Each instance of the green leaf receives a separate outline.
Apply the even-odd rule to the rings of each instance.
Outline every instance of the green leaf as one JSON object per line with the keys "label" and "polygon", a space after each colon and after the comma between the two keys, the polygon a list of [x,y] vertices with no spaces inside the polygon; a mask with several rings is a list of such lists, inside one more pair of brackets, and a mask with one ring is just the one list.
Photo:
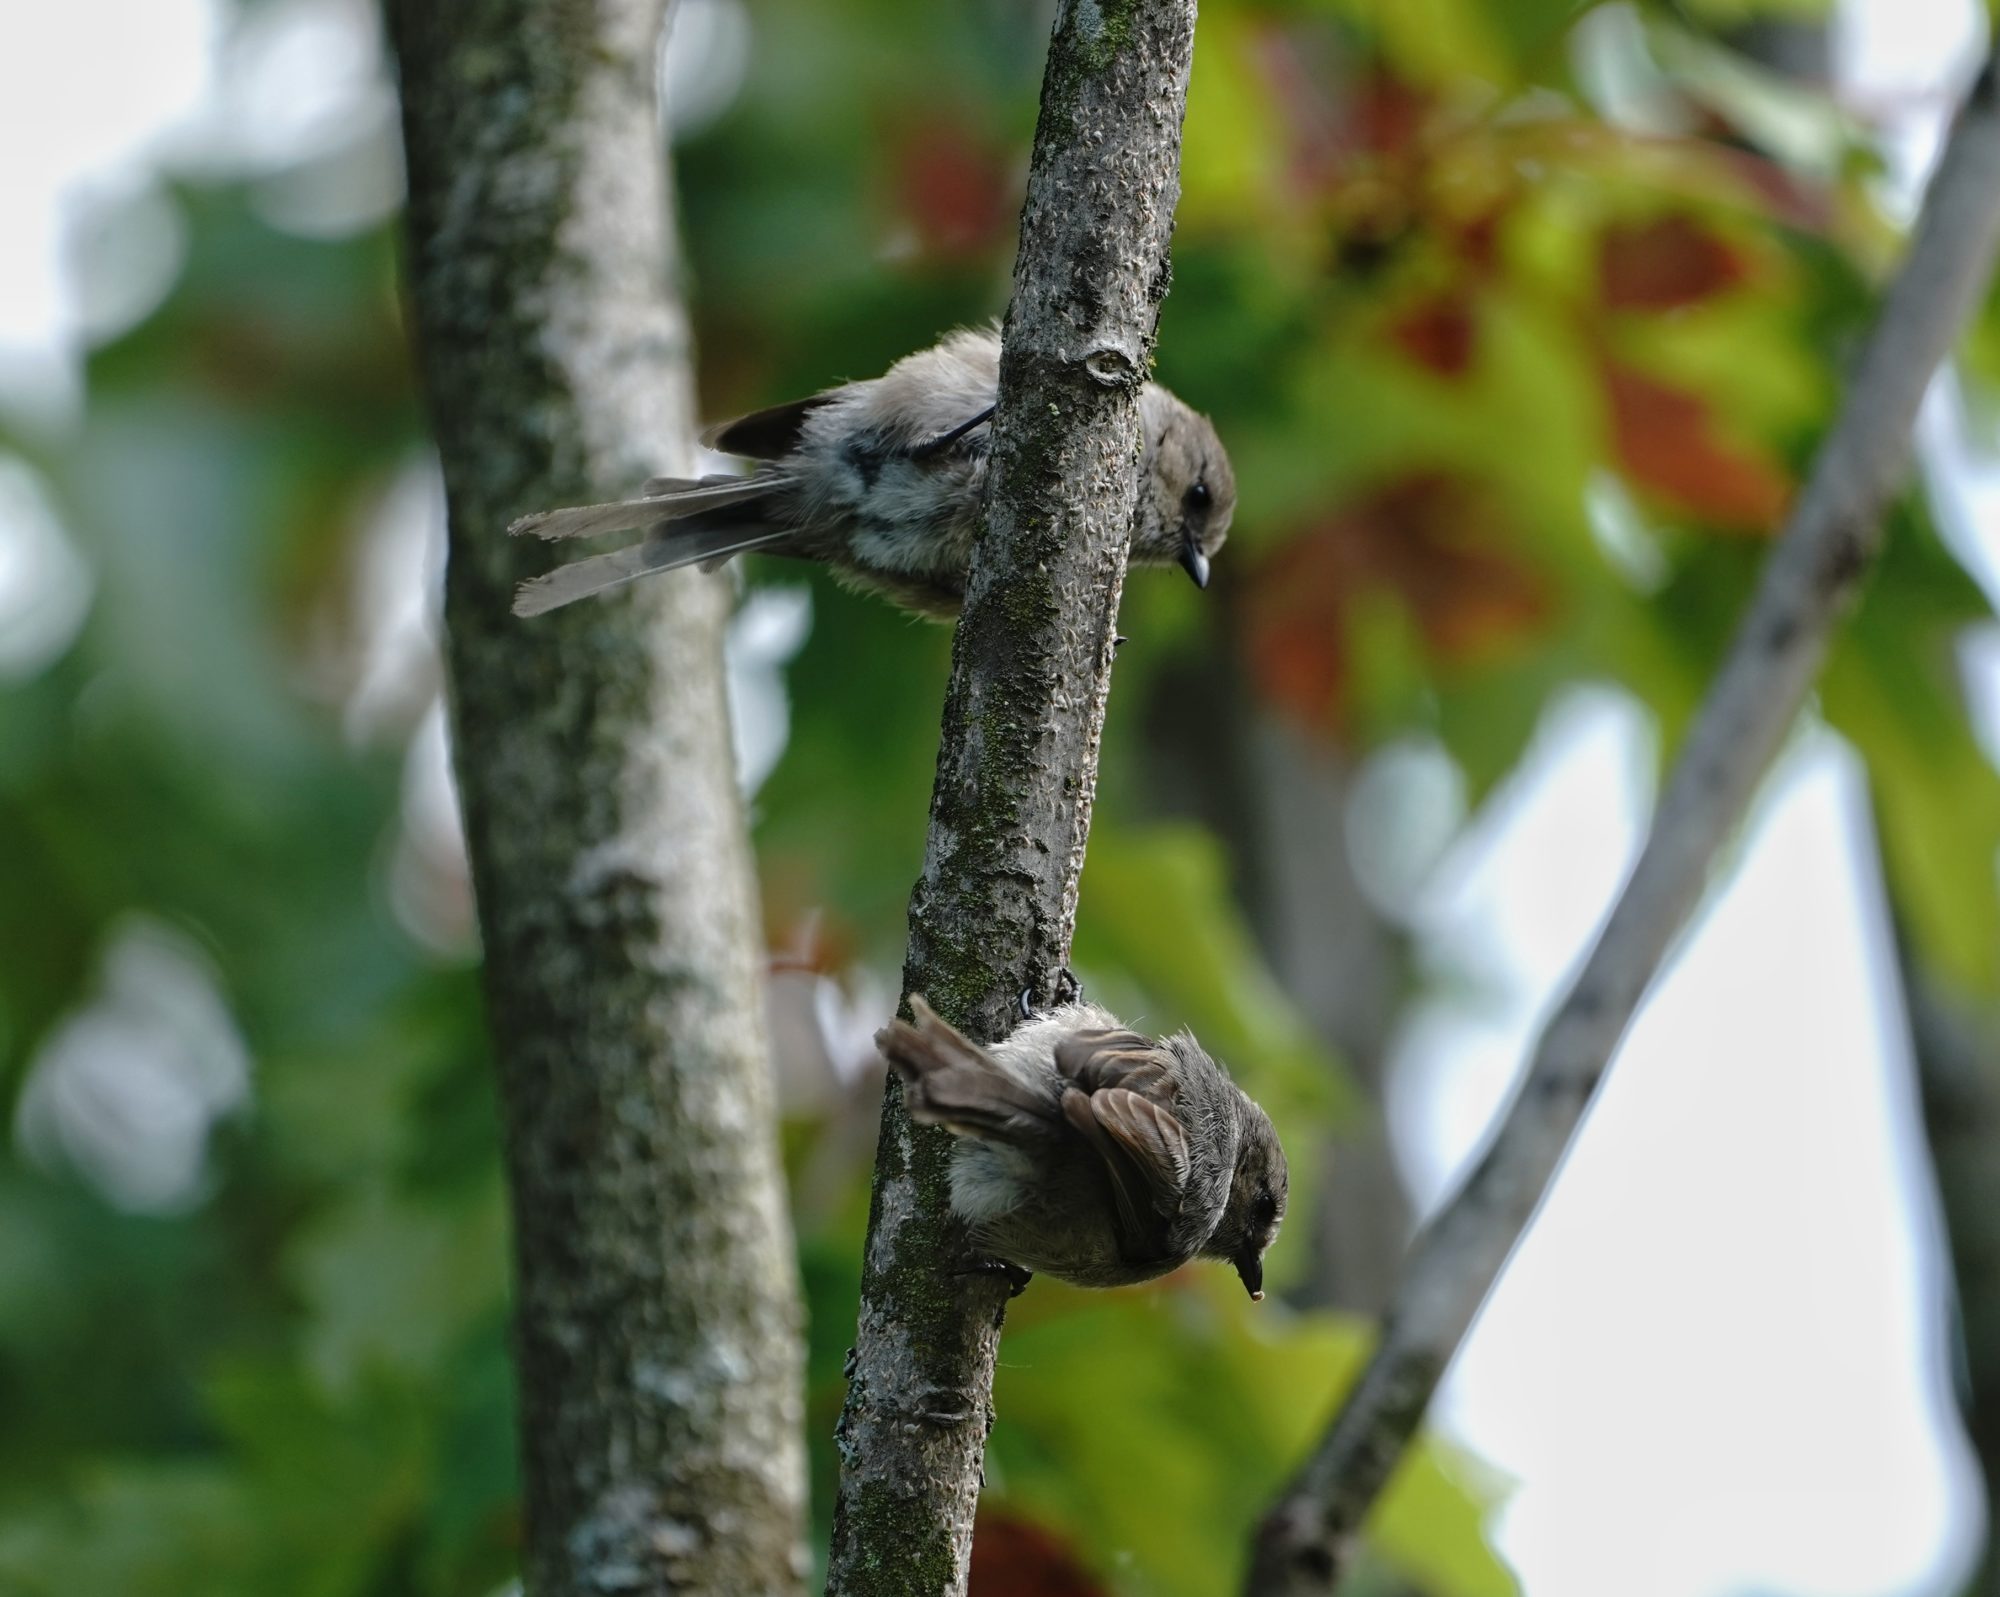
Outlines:
{"label": "green leaf", "polygon": [[1303,1125],[1342,1112],[1353,1103],[1344,1072],[1272,977],[1230,893],[1222,849],[1208,833],[1193,827],[1158,825],[1099,834],[1093,840],[1081,887],[1077,962],[1091,969],[1115,970],[1144,991],[1144,1024],[1157,1033],[1188,1026],[1284,1124]]}
{"label": "green leaf", "polygon": [[1425,1436],[1410,1450],[1370,1518],[1367,1539],[1378,1555],[1431,1597],[1517,1597],[1519,1585],[1487,1544],[1484,1526],[1491,1505],[1504,1493],[1504,1482],[1476,1460],[1433,1436]]}
{"label": "green leaf", "polygon": [[[996,1384],[997,1421],[989,1451],[991,1489],[1088,1547],[1124,1591],[1167,1597],[1204,1597],[1238,1588],[1251,1530],[1304,1456],[1367,1355],[1369,1332],[1352,1318],[1249,1303],[1224,1269],[1197,1264],[1156,1285],[1117,1293],[1091,1293],[1040,1282],[1013,1308]],[[1436,1597],[1496,1597],[1515,1588],[1477,1533],[1487,1493],[1451,1455],[1426,1444],[1413,1453],[1368,1537],[1381,1559],[1426,1582]]]}
{"label": "green leaf", "polygon": [[1990,993],[2000,987],[2000,779],[1972,731],[1958,681],[1957,645],[1967,623],[1991,616],[1984,597],[1942,546],[1919,503],[1911,498],[1893,512],[1887,542],[1862,604],[1838,641],[1821,686],[1821,703],[1829,722],[1852,742],[1868,768],[1891,892],[1931,963],[1968,991]]}
{"label": "green leaf", "polygon": [[378,1188],[365,1188],[302,1230],[291,1246],[288,1271],[313,1314],[303,1351],[319,1377],[333,1387],[345,1386],[366,1369],[389,1366],[418,1376],[434,1370],[473,1325],[497,1311],[505,1292],[505,1218],[498,1186],[488,1186],[468,1201],[413,1203]]}

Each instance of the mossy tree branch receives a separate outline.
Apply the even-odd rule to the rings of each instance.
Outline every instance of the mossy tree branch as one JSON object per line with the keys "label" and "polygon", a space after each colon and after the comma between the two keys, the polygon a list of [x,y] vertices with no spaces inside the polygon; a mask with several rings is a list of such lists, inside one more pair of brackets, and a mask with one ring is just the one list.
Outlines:
{"label": "mossy tree branch", "polygon": [[503,529],[524,511],[624,494],[651,472],[686,469],[693,446],[687,327],[669,287],[676,267],[654,79],[664,0],[388,0],[400,68],[409,183],[408,258],[416,344],[449,493],[447,635],[457,764],[480,916],[513,1213],[519,1406],[526,1503],[525,1588],[534,1597],[798,1591],[803,1581],[802,1357],[795,1266],[776,1163],[758,982],[761,947],[723,699],[719,649],[729,601],[724,581],[685,572],[525,624],[508,613],[512,586],[544,552],[507,540]]}
{"label": "mossy tree branch", "polygon": [[[1194,0],[1062,0],[1051,40],[1003,348],[989,507],[955,641],[925,862],[912,902],[905,984],[977,1039],[999,1039],[1016,1023],[1015,997],[1029,986],[1047,996],[1070,945],[1141,455],[1137,403],[1164,294],[1195,13]],[[961,1273],[970,1245],[947,1209],[948,1133],[911,1125],[894,1082],[885,1093],[850,1389],[838,1430],[842,1462],[827,1589],[838,1597],[922,1597],[964,1591],[1005,1286]]]}
{"label": "mossy tree branch", "polygon": [[1520,1089],[1485,1153],[1452,1201],[1417,1240],[1372,1357],[1319,1446],[1260,1528],[1248,1589],[1255,1597],[1304,1597],[1333,1590],[1365,1517],[1419,1425],[1438,1382],[1544,1194],[1648,986],[1705,888],[1712,861],[1738,824],[1820,671],[1831,636],[1881,545],[1881,512],[1906,471],[1913,420],[1929,380],[1981,299],[2000,239],[2000,61],[1987,60],[1944,150],[1907,258],[1856,369],[1839,421],[1822,446],[1735,638],[1674,766],[1641,855],[1577,981],[1544,1029]]}

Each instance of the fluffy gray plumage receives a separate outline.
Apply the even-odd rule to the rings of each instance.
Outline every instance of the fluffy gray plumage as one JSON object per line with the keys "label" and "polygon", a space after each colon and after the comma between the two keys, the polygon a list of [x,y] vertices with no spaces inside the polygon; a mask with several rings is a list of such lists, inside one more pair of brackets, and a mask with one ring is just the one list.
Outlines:
{"label": "fluffy gray plumage", "polygon": [[1269,1117],[1185,1031],[1157,1041],[1131,1031],[1100,1007],[1076,1002],[1032,1019],[993,1048],[976,1046],[913,996],[914,1024],[897,1019],[877,1034],[877,1045],[904,1083],[911,1116],[959,1135],[951,1169],[952,1207],[971,1227],[978,1245],[1009,1264],[1094,1288],[1151,1280],[1198,1256],[1230,1261],[1253,1298],[1262,1298],[1263,1257],[1282,1224],[1289,1182],[1285,1157]]}
{"label": "fluffy gray plumage", "polygon": [[[879,378],[850,383],[718,426],[703,436],[711,447],[761,462],[750,475],[651,480],[637,499],[551,511],[523,518],[509,532],[562,540],[643,526],[645,537],[624,548],[568,564],[520,585],[514,609],[534,616],[647,574],[697,563],[709,569],[741,551],[756,550],[823,561],[844,580],[927,616],[951,617],[961,608],[989,467],[988,422],[998,395],[999,336],[986,329],[956,332],[897,363]],[[1198,585],[1206,586],[1210,559],[1226,538],[1236,499],[1233,471],[1211,423],[1160,386],[1147,383],[1139,399],[1145,451],[1131,556],[1136,563],[1180,563]]]}

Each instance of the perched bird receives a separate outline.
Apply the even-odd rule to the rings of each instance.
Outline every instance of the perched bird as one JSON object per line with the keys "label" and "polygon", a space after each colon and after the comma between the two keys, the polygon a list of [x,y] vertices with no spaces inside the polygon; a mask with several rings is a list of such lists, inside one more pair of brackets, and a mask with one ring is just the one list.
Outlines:
{"label": "perched bird", "polygon": [[1084,1286],[1107,1287],[1153,1279],[1198,1256],[1229,1261],[1253,1299],[1262,1299],[1263,1259],[1284,1217],[1288,1185],[1287,1162],[1269,1117],[1185,1031],[1157,1041],[1136,1034],[1095,1004],[1073,1003],[1031,1018],[995,1047],[976,1046],[912,995],[913,1024],[896,1019],[876,1035],[877,1046],[902,1080],[913,1119],[944,1126],[960,1138],[951,1165],[951,1205],[1020,1291],[1035,1270]]}
{"label": "perched bird", "polygon": [[[990,419],[996,406],[1000,344],[997,330],[954,331],[933,347],[906,357],[879,378],[853,382],[720,425],[703,436],[709,447],[761,462],[749,475],[651,479],[637,499],[539,513],[515,522],[509,532],[559,540],[642,526],[646,536],[627,547],[571,563],[520,585],[513,610],[521,616],[538,615],[643,575],[697,563],[710,570],[738,552],[756,550],[823,561],[845,582],[932,617],[955,616],[961,607],[988,473]],[[1139,399],[1145,446],[1130,558],[1137,563],[1179,562],[1198,586],[1207,586],[1210,559],[1225,539],[1236,499],[1229,461],[1211,423],[1159,385],[1146,384]]]}

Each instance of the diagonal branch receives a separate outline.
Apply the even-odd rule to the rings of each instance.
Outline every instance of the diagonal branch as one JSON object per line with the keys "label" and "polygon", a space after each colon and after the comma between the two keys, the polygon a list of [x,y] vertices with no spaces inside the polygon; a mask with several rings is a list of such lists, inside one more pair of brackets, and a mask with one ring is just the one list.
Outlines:
{"label": "diagonal branch", "polygon": [[537,1597],[649,1592],[786,1594],[803,1587],[802,1354],[794,1254],[781,1196],[757,976],[761,942],[725,712],[719,651],[730,599],[723,579],[682,573],[528,624],[510,614],[510,592],[536,554],[502,532],[524,510],[615,495],[692,454],[692,399],[685,314],[668,289],[676,263],[654,82],[664,0],[388,0],[404,101],[412,326],[449,495],[447,614],[456,755],[478,904],[512,1210],[516,1353],[525,1507],[523,1586]]}
{"label": "diagonal branch", "polygon": [[[1002,356],[990,502],[955,642],[923,873],[912,898],[905,985],[978,1040],[996,1040],[1012,1026],[1015,996],[1031,984],[1044,994],[1070,948],[1140,457],[1138,399],[1165,291],[1195,0],[1065,0],[1052,35]],[[838,1432],[842,1466],[826,1589],[833,1595],[962,1593],[982,1465],[1004,1289],[990,1278],[962,1277],[968,1241],[947,1211],[948,1132],[911,1126],[893,1080],[885,1093],[851,1383]]]}
{"label": "diagonal branch", "polygon": [[1826,440],[1665,789],[1644,850],[1582,972],[1546,1028],[1507,1116],[1463,1188],[1417,1241],[1373,1356],[1320,1445],[1261,1526],[1247,1590],[1256,1597],[1299,1597],[1332,1590],[1364,1518],[1421,1421],[1431,1395],[1546,1190],[1615,1050],[1669,946],[1695,908],[1717,851],[1738,823],[1820,670],[1831,634],[1881,544],[1881,512],[1906,471],[1912,423],[1926,387],[1983,293],[2000,239],[2000,62],[1989,58],[1970,92],[1934,177],[1908,256],[1859,363],[1841,417]]}

